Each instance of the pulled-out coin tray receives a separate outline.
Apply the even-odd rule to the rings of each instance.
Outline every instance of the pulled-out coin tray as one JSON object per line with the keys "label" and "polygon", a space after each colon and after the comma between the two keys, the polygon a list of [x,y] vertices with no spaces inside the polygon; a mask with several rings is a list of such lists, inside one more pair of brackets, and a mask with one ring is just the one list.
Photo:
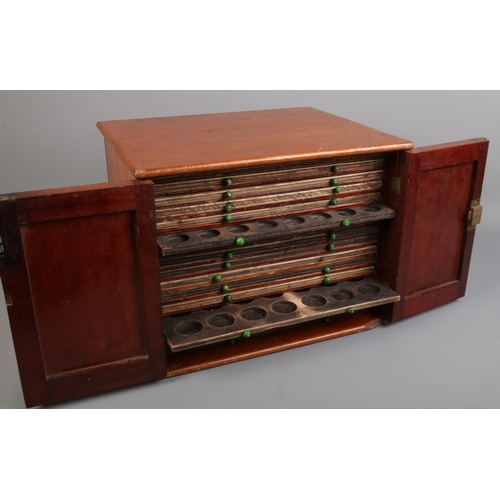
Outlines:
{"label": "pulled-out coin tray", "polygon": [[368,277],[360,280],[342,282],[334,285],[327,285],[236,303],[226,304],[217,308],[196,311],[164,318],[164,331],[170,348],[174,352],[223,341],[262,333],[271,330],[344,313],[351,313],[355,311],[399,301],[399,295],[375,278]]}

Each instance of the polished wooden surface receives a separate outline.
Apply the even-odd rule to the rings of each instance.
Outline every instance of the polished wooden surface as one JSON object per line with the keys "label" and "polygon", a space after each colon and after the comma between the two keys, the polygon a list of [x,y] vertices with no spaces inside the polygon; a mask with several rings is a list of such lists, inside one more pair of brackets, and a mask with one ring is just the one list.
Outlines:
{"label": "polished wooden surface", "polygon": [[376,328],[381,323],[380,314],[375,310],[369,310],[333,318],[327,322],[321,321],[304,326],[294,327],[260,336],[251,337],[247,339],[241,339],[231,346],[225,343],[185,352],[167,354],[167,369],[166,376],[171,377],[214,367],[248,359],[327,340]]}
{"label": "polished wooden surface", "polygon": [[[142,179],[228,168],[236,168],[298,160],[324,158],[333,156],[363,154],[410,149],[414,146],[411,142],[337,116],[311,108],[290,108],[283,109],[185,116],[109,121],[96,124],[105,138],[136,178]],[[108,164],[112,160],[108,151]]]}
{"label": "polished wooden surface", "polygon": [[162,331],[157,249],[155,242],[154,198],[152,184],[134,182],[129,183],[97,185],[81,188],[40,191],[8,197],[1,202],[2,221],[9,218],[11,225],[3,228],[2,238],[9,244],[4,255],[0,256],[0,271],[5,292],[10,296],[8,311],[27,406],[34,406],[95,393],[163,377],[165,369],[164,342]]}
{"label": "polished wooden surface", "polygon": [[402,297],[400,302],[388,307],[388,318],[392,321],[405,318],[462,297],[465,293],[475,229],[468,229],[468,214],[472,201],[480,198],[488,146],[487,139],[476,139],[411,150],[402,154],[403,158],[398,174],[400,181],[400,192],[395,197],[396,217],[387,235],[389,243],[384,246],[387,251],[383,258],[391,262],[392,267],[382,266],[383,279]]}

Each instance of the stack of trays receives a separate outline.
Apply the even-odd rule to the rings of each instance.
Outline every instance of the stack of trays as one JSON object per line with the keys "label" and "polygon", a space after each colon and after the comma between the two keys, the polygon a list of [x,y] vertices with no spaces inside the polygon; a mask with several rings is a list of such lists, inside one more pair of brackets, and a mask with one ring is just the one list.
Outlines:
{"label": "stack of trays", "polygon": [[[376,270],[379,222],[395,217],[394,211],[381,203],[384,172],[384,157],[380,155],[365,156],[244,168],[229,172],[223,171],[207,172],[190,177],[175,177],[155,181],[158,239],[161,254],[160,271],[165,329],[172,351],[236,337],[242,327],[238,321],[236,330],[222,331],[199,318],[191,320],[183,319],[185,315],[211,313],[218,307],[236,307],[254,300],[342,282],[374,275]],[[259,331],[277,327],[270,314],[266,314],[267,319],[259,326]],[[300,314],[300,322],[310,314],[312,319],[318,315],[317,310],[305,307],[306,314]],[[329,303],[320,314],[331,314],[343,309],[335,308]],[[371,302],[367,295],[363,303]],[[195,323],[204,327],[194,329]]]}

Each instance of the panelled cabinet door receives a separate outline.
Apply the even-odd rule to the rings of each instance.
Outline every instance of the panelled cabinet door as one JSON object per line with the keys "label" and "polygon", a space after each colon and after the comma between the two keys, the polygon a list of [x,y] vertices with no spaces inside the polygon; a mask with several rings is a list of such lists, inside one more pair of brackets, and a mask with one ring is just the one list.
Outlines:
{"label": "panelled cabinet door", "polygon": [[35,406],[87,395],[165,377],[165,348],[162,330],[161,307],[155,227],[153,183],[128,182],[34,192],[0,197],[0,270],[26,405]]}
{"label": "panelled cabinet door", "polygon": [[480,218],[480,198],[488,146],[487,139],[475,139],[410,150],[402,153],[397,176],[392,183],[397,217],[391,230],[382,268],[387,272],[385,281],[401,296],[401,300],[387,309],[387,320],[394,321],[408,317],[452,301],[463,296],[465,291],[476,225]]}

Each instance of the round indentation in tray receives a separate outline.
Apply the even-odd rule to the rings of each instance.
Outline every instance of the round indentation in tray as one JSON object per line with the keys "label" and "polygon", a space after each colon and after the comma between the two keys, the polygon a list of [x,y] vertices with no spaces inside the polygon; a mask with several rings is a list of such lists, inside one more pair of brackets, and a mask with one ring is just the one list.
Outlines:
{"label": "round indentation in tray", "polygon": [[275,221],[262,221],[257,223],[257,228],[261,230],[270,230],[276,228],[278,225],[279,224]]}
{"label": "round indentation in tray", "polygon": [[381,207],[378,205],[370,205],[362,207],[362,210],[366,212],[377,212],[381,210]]}
{"label": "round indentation in tray", "polygon": [[352,209],[344,209],[337,211],[338,214],[344,216],[351,216],[356,214],[356,211]]}
{"label": "round indentation in tray", "polygon": [[327,301],[322,295],[307,295],[307,296],[301,298],[302,303],[310,307],[321,307],[325,305]]}
{"label": "round indentation in tray", "polygon": [[354,298],[354,294],[349,290],[345,289],[341,289],[339,290],[335,290],[330,294],[333,299],[341,301],[350,300]]}
{"label": "round indentation in tray", "polygon": [[296,311],[297,307],[293,302],[287,301],[279,301],[274,303],[271,306],[274,312],[281,314],[290,314]]}
{"label": "round indentation in tray", "polygon": [[284,223],[288,226],[296,226],[305,223],[305,219],[301,217],[291,217],[284,219]]}
{"label": "round indentation in tray", "polygon": [[325,221],[331,219],[332,216],[330,214],[326,213],[317,213],[312,215],[311,214],[311,219],[317,221]]}
{"label": "round indentation in tray", "polygon": [[258,307],[251,307],[243,309],[240,313],[240,314],[244,319],[249,320],[255,321],[258,320],[265,318],[267,316],[267,312],[265,309]]}
{"label": "round indentation in tray", "polygon": [[235,320],[234,316],[233,316],[229,314],[225,313],[223,314],[218,314],[214,315],[209,318],[208,319],[208,323],[213,327],[218,328],[222,328],[230,326],[234,324]]}
{"label": "round indentation in tray", "polygon": [[228,226],[227,229],[229,232],[234,233],[244,233],[248,231],[249,231],[249,227],[245,225],[237,225],[233,226]]}
{"label": "round indentation in tray", "polygon": [[189,336],[199,334],[203,328],[203,325],[199,322],[195,320],[185,320],[177,324],[174,329],[177,334],[181,336]]}
{"label": "round indentation in tray", "polygon": [[365,295],[376,295],[380,293],[381,292],[380,288],[375,285],[371,284],[364,284],[357,288],[357,290],[360,294]]}
{"label": "round indentation in tray", "polygon": [[188,240],[189,240],[189,236],[185,234],[179,233],[175,234],[171,234],[166,236],[165,238],[168,243],[173,245],[180,244]]}
{"label": "round indentation in tray", "polygon": [[210,229],[206,230],[200,230],[198,233],[199,237],[207,239],[216,237],[220,235],[220,232],[217,230],[213,229]]}

